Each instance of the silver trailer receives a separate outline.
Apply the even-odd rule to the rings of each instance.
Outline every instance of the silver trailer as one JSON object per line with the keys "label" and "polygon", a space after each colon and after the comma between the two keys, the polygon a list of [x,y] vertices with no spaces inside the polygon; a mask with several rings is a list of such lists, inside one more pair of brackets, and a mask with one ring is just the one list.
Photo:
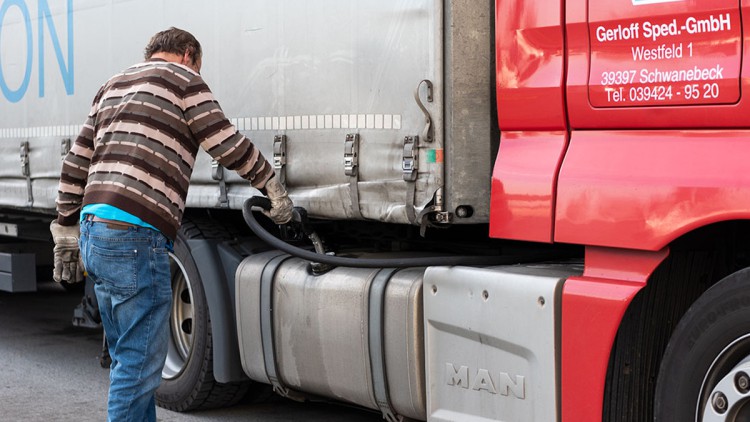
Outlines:
{"label": "silver trailer", "polygon": [[[295,203],[307,209],[311,216],[330,219],[351,219],[419,225],[424,214],[436,214],[436,221],[487,222],[492,141],[491,60],[490,39],[491,3],[451,2],[446,9],[441,1],[413,0],[393,2],[371,1],[225,1],[220,4],[194,1],[95,1],[5,0],[1,12],[0,55],[3,111],[0,115],[1,147],[0,206],[37,210],[52,210],[61,159],[85,118],[94,93],[109,76],[142,59],[142,49],[152,34],[170,25],[188,29],[202,42],[205,52],[203,75],[235,126],[257,144],[283,177]],[[238,209],[253,190],[236,175],[215,169],[206,153],[196,162],[187,207]],[[457,19],[462,28],[445,26]]]}
{"label": "silver trailer", "polygon": [[[276,168],[296,205],[306,209],[337,253],[398,256],[455,252],[486,248],[488,223],[491,173],[498,142],[494,95],[493,0],[230,0],[219,2],[188,0],[2,0],[0,20],[0,234],[19,239],[0,253],[29,267],[47,262],[50,248],[43,226],[52,218],[61,163],[84,120],[95,92],[108,77],[142,58],[142,50],[151,35],[171,25],[190,30],[204,47],[203,75],[237,129],[252,139]],[[400,270],[338,268],[321,275],[310,274],[307,262],[281,255],[248,233],[238,214],[244,201],[258,192],[202,154],[196,163],[187,202],[189,208],[173,254],[172,342],[158,395],[159,404],[178,411],[232,403],[262,383],[290,397],[323,396],[381,410],[386,417],[443,420],[531,416],[530,420],[549,421],[557,417],[557,303],[563,279],[571,268],[495,267],[491,269],[432,267]],[[11,280],[0,286],[8,290],[33,290],[34,280],[20,280],[12,265],[0,269]],[[502,317],[516,327],[540,327],[539,339],[494,323]]]}

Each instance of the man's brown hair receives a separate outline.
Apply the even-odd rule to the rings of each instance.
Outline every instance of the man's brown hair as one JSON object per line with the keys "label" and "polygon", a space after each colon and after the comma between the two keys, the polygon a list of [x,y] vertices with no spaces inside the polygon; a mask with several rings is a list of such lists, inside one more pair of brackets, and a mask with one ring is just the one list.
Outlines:
{"label": "man's brown hair", "polygon": [[145,49],[144,55],[147,60],[154,54],[159,52],[172,53],[182,55],[186,52],[192,57],[194,63],[202,57],[202,52],[201,45],[193,35],[186,31],[173,27],[159,32],[152,37]]}

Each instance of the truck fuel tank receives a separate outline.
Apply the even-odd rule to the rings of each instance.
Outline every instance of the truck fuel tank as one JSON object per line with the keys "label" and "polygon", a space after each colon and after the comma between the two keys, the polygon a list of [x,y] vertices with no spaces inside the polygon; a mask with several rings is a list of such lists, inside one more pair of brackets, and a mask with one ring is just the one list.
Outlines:
{"label": "truck fuel tank", "polygon": [[331,398],[415,419],[424,420],[426,407],[424,363],[422,284],[424,268],[390,269],[360,269],[339,267],[322,275],[312,275],[307,261],[273,252],[247,257],[239,266],[236,278],[238,334],[243,368],[252,380],[274,385],[276,391],[288,395],[293,391]]}

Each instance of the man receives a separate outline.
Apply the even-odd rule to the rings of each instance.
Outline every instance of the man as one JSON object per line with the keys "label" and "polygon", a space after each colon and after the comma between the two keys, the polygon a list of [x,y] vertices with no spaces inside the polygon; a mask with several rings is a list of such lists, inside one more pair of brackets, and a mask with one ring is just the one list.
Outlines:
{"label": "man", "polygon": [[168,251],[177,233],[183,214],[189,181],[200,146],[222,165],[237,172],[269,197],[273,206],[267,214],[279,225],[291,219],[292,203],[269,164],[250,140],[238,133],[225,116],[201,76],[201,45],[189,32],[171,28],[154,35],[145,50],[146,62],[137,64],[114,76],[100,88],[81,132],[63,163],[57,202],[58,219],[51,224],[55,248],[55,280],[73,282],[82,279],[78,251],[95,289],[112,360],[107,418],[111,421],[156,421],[154,393],[161,380],[161,371],[166,357],[171,293]]}

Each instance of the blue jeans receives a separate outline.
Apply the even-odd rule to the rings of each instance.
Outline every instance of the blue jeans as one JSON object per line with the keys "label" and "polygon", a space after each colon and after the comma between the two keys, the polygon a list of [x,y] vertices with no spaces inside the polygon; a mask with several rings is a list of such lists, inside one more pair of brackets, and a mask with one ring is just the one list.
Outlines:
{"label": "blue jeans", "polygon": [[171,304],[171,282],[167,238],[157,231],[141,227],[130,227],[126,229],[110,228],[106,223],[84,220],[81,224],[80,246],[83,262],[89,277],[95,284],[95,290],[112,361],[110,369],[110,386],[108,400],[108,421],[131,422],[156,421],[154,393],[161,381],[161,374],[168,348],[169,328],[168,321]]}

